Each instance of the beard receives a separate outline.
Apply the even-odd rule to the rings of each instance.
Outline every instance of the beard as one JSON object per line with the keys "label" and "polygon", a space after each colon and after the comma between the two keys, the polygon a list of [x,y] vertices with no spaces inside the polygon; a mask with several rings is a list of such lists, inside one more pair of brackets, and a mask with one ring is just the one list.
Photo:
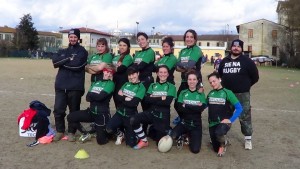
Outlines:
{"label": "beard", "polygon": [[236,56],[238,56],[242,54],[242,51],[234,50],[232,50],[231,53],[231,55]]}

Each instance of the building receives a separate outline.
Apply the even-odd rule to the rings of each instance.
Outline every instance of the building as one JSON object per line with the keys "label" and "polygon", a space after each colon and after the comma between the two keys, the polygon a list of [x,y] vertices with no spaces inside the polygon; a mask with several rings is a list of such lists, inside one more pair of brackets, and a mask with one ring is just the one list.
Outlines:
{"label": "building", "polygon": [[277,14],[278,18],[278,24],[285,25],[283,26],[288,26],[287,19],[287,14],[288,10],[287,12],[286,2],[284,1],[278,1],[277,7],[276,11],[278,15]]}
{"label": "building", "polygon": [[60,48],[62,47],[62,34],[60,33],[47,32],[43,31],[38,31],[39,43],[39,49],[43,51],[50,52],[55,52]]}
{"label": "building", "polygon": [[[81,45],[87,50],[89,54],[95,53],[97,52],[96,47],[97,40],[100,38],[106,38],[109,46],[111,43],[111,39],[113,36],[111,34],[93,29],[85,27],[78,28],[80,31],[80,37]],[[60,31],[62,34],[62,39],[63,39],[62,43],[62,47],[65,48],[68,46],[69,42],[68,37],[68,32],[71,30],[69,29]]]}
{"label": "building", "polygon": [[287,28],[283,25],[264,19],[261,19],[257,20],[246,23],[241,24],[236,26],[239,37],[243,42],[244,40],[244,51],[251,53],[253,55],[266,55],[272,57],[276,59],[279,59],[279,51],[281,50],[285,51],[287,39]]}
{"label": "building", "polygon": [[[59,33],[48,32],[42,31],[38,31],[39,45],[39,49],[37,50],[40,50],[48,52],[54,52],[58,50],[58,49],[62,47],[61,45],[62,43],[62,35]],[[0,27],[0,40],[3,40],[8,42],[12,42],[13,39],[17,29],[6,26],[2,27]]]}
{"label": "building", "polygon": [[17,31],[13,28],[9,27],[5,25],[6,26],[2,27],[0,25],[0,40],[8,41],[12,41],[12,40],[14,36],[14,33]]}

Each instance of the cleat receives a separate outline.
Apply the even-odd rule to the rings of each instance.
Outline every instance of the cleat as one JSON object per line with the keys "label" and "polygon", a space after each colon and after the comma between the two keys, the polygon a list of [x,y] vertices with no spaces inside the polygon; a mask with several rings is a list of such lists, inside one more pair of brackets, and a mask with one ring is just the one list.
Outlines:
{"label": "cleat", "polygon": [[92,138],[91,134],[87,133],[89,134],[84,134],[80,136],[79,141],[79,142],[84,143],[91,140],[91,136]]}
{"label": "cleat", "polygon": [[224,147],[223,146],[219,147],[219,149],[217,155],[219,157],[223,157],[225,154],[226,150],[226,146]]}
{"label": "cleat", "polygon": [[55,135],[55,137],[53,139],[54,142],[60,141],[64,136],[64,133],[57,132]]}
{"label": "cleat", "polygon": [[115,140],[115,145],[121,145],[124,139],[124,133],[122,132],[120,132],[117,137],[116,142]]}
{"label": "cleat", "polygon": [[146,142],[141,140],[140,140],[138,144],[136,146],[132,147],[136,150],[140,149],[144,147],[147,147],[149,143],[148,142],[147,140]]}
{"label": "cleat", "polygon": [[35,141],[29,144],[26,145],[29,147],[33,147],[39,144],[39,141]]}

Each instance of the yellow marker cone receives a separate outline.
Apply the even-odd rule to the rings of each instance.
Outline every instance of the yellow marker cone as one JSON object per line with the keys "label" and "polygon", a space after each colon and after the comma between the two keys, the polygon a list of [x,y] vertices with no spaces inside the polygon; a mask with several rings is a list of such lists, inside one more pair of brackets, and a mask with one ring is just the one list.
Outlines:
{"label": "yellow marker cone", "polygon": [[74,157],[78,159],[84,159],[89,158],[89,155],[84,149],[80,149],[75,155]]}

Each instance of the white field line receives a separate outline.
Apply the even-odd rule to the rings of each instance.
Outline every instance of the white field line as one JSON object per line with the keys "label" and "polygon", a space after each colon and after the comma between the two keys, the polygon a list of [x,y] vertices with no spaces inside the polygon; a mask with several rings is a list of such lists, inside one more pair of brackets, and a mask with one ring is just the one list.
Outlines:
{"label": "white field line", "polygon": [[50,94],[36,93],[21,92],[17,91],[6,91],[0,90],[0,93],[13,93],[18,94],[33,95],[37,95],[46,96],[53,97],[56,95],[54,94]]}
{"label": "white field line", "polygon": [[252,110],[261,111],[265,111],[280,112],[285,112],[296,113],[300,113],[299,109],[298,111],[296,110],[292,110],[278,109],[271,109],[257,108],[251,108]]}

